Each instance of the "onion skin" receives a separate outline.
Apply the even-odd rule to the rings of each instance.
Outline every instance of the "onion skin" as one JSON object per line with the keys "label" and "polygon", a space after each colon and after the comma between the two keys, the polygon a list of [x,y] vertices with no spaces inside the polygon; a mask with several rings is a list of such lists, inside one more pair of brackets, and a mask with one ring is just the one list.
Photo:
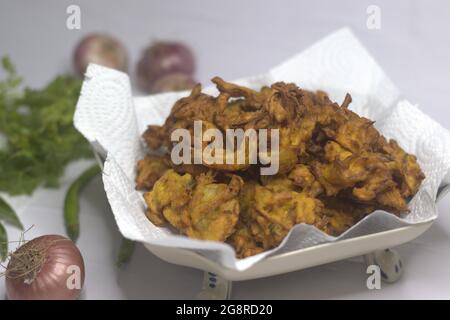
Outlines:
{"label": "onion skin", "polygon": [[192,89],[197,83],[192,77],[182,73],[172,73],[161,77],[154,83],[150,91],[152,93],[159,93],[173,91],[180,91],[185,90]]}
{"label": "onion skin", "polygon": [[188,47],[183,44],[174,42],[157,42],[144,50],[137,66],[137,72],[139,84],[144,91],[148,92],[152,92],[152,88],[157,80],[168,74],[175,73],[181,73],[190,76],[192,75],[195,69],[195,62],[193,53]]}
{"label": "onion skin", "polygon": [[95,63],[104,66],[122,71],[127,71],[128,65],[128,56],[126,48],[115,38],[105,34],[91,34],[81,40],[75,50],[73,59],[75,68],[78,74],[82,76],[86,70],[89,63]]}
{"label": "onion skin", "polygon": [[[57,235],[49,235],[39,237],[27,242],[18,249],[13,255],[18,252],[22,252],[32,247],[41,244],[46,243],[45,258],[40,270],[30,284],[25,283],[23,278],[18,278],[5,275],[6,290],[9,300],[74,300],[79,296],[84,283],[85,276],[84,269],[85,271],[84,262],[80,252],[72,241],[64,237]],[[69,289],[66,284],[68,278],[73,274],[67,273],[67,266],[75,265],[80,268],[80,289]],[[11,269],[14,258],[11,258],[6,269]]]}

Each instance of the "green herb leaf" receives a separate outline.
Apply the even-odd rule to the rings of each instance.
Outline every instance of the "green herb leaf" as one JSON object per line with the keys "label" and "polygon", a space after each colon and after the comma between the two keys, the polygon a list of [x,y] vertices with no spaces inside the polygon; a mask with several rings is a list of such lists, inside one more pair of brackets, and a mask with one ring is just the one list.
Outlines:
{"label": "green herb leaf", "polygon": [[6,230],[2,224],[0,222],[0,260],[3,261],[7,258],[8,254],[8,240]]}
{"label": "green herb leaf", "polygon": [[0,221],[3,221],[9,223],[14,226],[22,230],[23,230],[23,226],[14,210],[12,208],[5,200],[0,197]]}
{"label": "green herb leaf", "polygon": [[37,90],[28,88],[20,89],[21,80],[16,74],[14,67],[8,58],[2,58],[2,65],[6,75],[5,80],[0,81],[0,132],[6,139],[6,146],[0,149],[0,190],[12,195],[25,194],[31,194],[38,186],[57,187],[59,183],[59,177],[63,174],[65,166],[70,162],[77,159],[92,157],[92,152],[88,143],[74,127],[72,121],[76,104],[81,87],[81,80],[68,76],[58,76],[42,89]]}
{"label": "green herb leaf", "polygon": [[5,71],[10,74],[15,74],[16,72],[16,70],[14,66],[10,60],[9,57],[6,56],[2,58],[2,66]]}

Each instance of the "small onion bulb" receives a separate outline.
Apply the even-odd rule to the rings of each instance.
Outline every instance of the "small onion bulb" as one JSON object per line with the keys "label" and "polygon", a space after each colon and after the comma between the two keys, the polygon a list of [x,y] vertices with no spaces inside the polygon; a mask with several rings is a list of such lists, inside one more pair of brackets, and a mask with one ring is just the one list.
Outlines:
{"label": "small onion bulb", "polygon": [[20,246],[11,256],[5,272],[6,289],[9,300],[74,300],[79,296],[84,283],[85,275],[84,261],[80,252],[74,243],[70,240],[64,237],[57,235],[48,235],[38,237]]}
{"label": "small onion bulb", "polygon": [[89,63],[95,63],[104,66],[122,71],[127,71],[128,61],[128,57],[127,50],[121,42],[112,36],[105,34],[90,34],[81,40],[77,46],[74,53],[74,63],[76,71],[81,75],[83,75]]}
{"label": "small onion bulb", "polygon": [[149,93],[159,93],[173,91],[179,91],[191,89],[198,83],[190,76],[182,73],[171,73],[160,77],[162,78],[157,79],[151,88]]}
{"label": "small onion bulb", "polygon": [[155,42],[144,50],[140,59],[137,65],[137,71],[139,83],[142,89],[147,92],[156,92],[155,86],[159,87],[162,85],[155,83],[164,76],[171,74],[183,74],[190,77],[192,76],[195,69],[195,61],[194,56],[190,48],[180,42]]}

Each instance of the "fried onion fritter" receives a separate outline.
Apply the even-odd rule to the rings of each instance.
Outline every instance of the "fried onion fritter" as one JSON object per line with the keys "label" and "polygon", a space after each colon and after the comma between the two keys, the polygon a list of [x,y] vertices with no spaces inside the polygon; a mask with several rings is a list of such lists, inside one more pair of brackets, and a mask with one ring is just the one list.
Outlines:
{"label": "fried onion fritter", "polygon": [[320,221],[316,226],[321,230],[330,235],[337,236],[344,232],[366,215],[375,210],[373,206],[356,203],[345,199],[340,199],[333,197],[322,197],[321,200],[324,205],[323,215]]}
{"label": "fried onion fritter", "polygon": [[243,183],[240,177],[233,175],[228,185],[221,183],[215,183],[211,174],[203,174],[196,178],[196,183],[189,206],[188,211],[189,220],[187,222],[188,225],[185,231],[186,235],[192,238],[208,240],[225,241],[234,231],[239,218],[239,193]]}
{"label": "fried onion fritter", "polygon": [[263,246],[259,243],[255,239],[247,225],[240,223],[238,223],[236,230],[230,237],[227,241],[235,250],[238,257],[243,258],[255,255],[264,251]]}
{"label": "fried onion fritter", "polygon": [[[388,140],[379,133],[371,120],[361,117],[348,108],[353,99],[348,93],[341,105],[332,101],[325,92],[302,90],[295,85],[278,82],[257,90],[230,83],[216,76],[212,81],[220,93],[215,97],[202,93],[200,85],[195,86],[190,95],[177,101],[162,126],[149,126],[142,137],[150,149],[163,151],[163,156],[147,156],[137,163],[136,189],[150,190],[143,195],[147,205],[147,218],[158,227],[168,223],[182,234],[197,239],[225,241],[234,248],[239,259],[277,247],[296,224],[303,223],[313,225],[327,234],[338,236],[374,210],[382,209],[398,215],[408,213],[408,202],[418,191],[424,176],[415,156],[402,149],[395,140]],[[279,130],[279,149],[257,150],[263,158],[276,153],[280,170],[273,176],[263,176],[256,172],[267,162],[250,162],[250,146],[245,150],[243,163],[234,164],[224,161],[219,164],[203,160],[197,164],[174,164],[169,156],[175,144],[171,140],[171,133],[178,128],[188,129],[193,142],[194,122],[201,119],[203,130],[213,129],[224,134],[229,129],[252,129],[258,134],[263,130]],[[230,155],[221,147],[209,156],[224,160],[238,157],[237,152]],[[204,153],[209,144],[202,141],[200,151]],[[273,140],[269,140],[269,146],[273,145]]]}
{"label": "fried onion fritter", "polygon": [[260,242],[265,250],[273,248],[280,244],[281,242],[293,226],[300,223],[315,224],[322,209],[322,205],[319,200],[309,196],[305,193],[301,193],[280,188],[272,189],[270,187],[257,185],[255,189],[254,204],[251,209],[251,216],[250,229],[253,236],[256,241]]}
{"label": "fried onion fritter", "polygon": [[234,231],[239,215],[239,195],[243,182],[239,176],[232,175],[229,184],[216,183],[212,173],[201,174],[195,178],[189,174],[180,175],[171,169],[166,172],[154,185],[153,190],[144,194],[144,198],[148,206],[147,217],[156,225],[163,225],[166,221],[182,233],[192,238],[207,240],[225,241]]}
{"label": "fried onion fritter", "polygon": [[188,174],[182,175],[177,174],[174,170],[168,170],[154,185],[152,191],[143,194],[148,207],[147,212],[147,216],[154,224],[159,226],[163,225],[166,221],[179,230],[184,230],[185,226],[184,217],[186,208],[190,202],[192,190],[194,184],[194,180],[192,176]]}
{"label": "fried onion fritter", "polygon": [[168,170],[170,165],[166,158],[160,156],[156,156],[148,155],[143,159],[138,161],[137,165],[136,188],[138,190],[146,190],[151,189],[156,181]]}

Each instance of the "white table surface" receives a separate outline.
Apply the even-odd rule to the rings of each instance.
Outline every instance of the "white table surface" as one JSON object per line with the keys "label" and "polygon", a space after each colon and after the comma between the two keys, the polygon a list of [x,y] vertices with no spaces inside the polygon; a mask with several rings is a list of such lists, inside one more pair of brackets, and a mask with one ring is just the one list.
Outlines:
{"label": "white table surface", "polygon": [[[0,55],[9,54],[29,86],[41,86],[59,73],[71,70],[71,55],[75,44],[84,35],[93,31],[108,31],[121,39],[130,50],[132,71],[143,47],[153,39],[181,40],[191,45],[198,59],[197,78],[204,83],[217,74],[229,80],[266,71],[271,66],[300,51],[316,40],[340,27],[350,26],[408,99],[419,106],[445,127],[450,128],[450,109],[448,94],[450,86],[450,1],[293,1],[133,1],[104,1],[73,0],[46,1],[0,0]],[[381,290],[370,291],[365,287],[366,275],[362,259],[352,259],[265,279],[234,283],[232,297],[236,299],[369,299],[450,298],[450,197],[439,203],[440,218],[425,234],[413,241],[397,248],[404,260],[405,272],[401,280],[391,285],[383,284]],[[166,263],[149,253],[139,244],[130,264],[120,270],[113,265],[121,239],[103,191],[101,180],[97,179],[88,186],[81,199],[81,233],[78,245],[84,256],[87,270],[87,275],[83,299],[192,299],[201,287],[202,272]],[[68,184],[88,163],[82,162],[69,166],[60,190],[38,190],[33,197],[12,199],[25,226],[35,225],[26,237],[52,233],[64,234],[62,214],[63,196]],[[66,9],[69,4],[78,4],[81,8],[82,30],[69,31],[66,27]],[[381,8],[381,30],[368,30],[366,26],[366,9],[372,3]],[[8,227],[10,239],[17,239],[20,232]],[[0,279],[0,298],[5,296],[4,282]]]}

